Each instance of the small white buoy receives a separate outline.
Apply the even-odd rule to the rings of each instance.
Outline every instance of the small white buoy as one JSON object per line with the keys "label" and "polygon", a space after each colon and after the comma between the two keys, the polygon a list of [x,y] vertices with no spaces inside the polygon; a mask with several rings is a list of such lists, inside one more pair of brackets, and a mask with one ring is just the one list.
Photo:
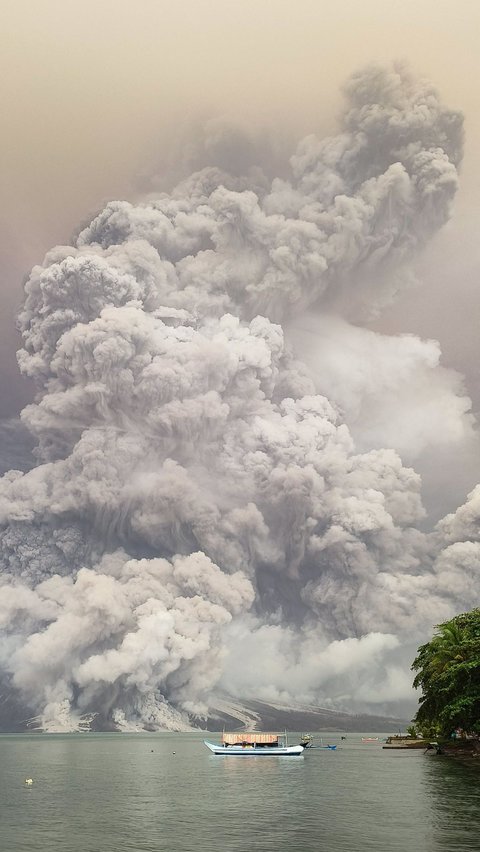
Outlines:
{"label": "small white buoy", "polygon": [[31,778],[26,778],[25,781],[25,785],[30,786],[33,784],[33,779]]}

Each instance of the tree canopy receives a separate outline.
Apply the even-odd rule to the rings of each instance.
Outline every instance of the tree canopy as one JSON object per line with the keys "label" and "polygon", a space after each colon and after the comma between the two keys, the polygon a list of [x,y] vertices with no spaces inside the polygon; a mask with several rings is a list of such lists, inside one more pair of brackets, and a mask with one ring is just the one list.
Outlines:
{"label": "tree canopy", "polygon": [[480,733],[480,609],[476,609],[459,615],[450,620],[438,625],[435,633],[429,642],[419,647],[417,655],[412,665],[412,669],[417,672],[413,684],[415,688],[421,688],[422,692],[417,713],[414,721],[426,735],[437,734],[447,736],[455,729],[460,728],[465,731]]}

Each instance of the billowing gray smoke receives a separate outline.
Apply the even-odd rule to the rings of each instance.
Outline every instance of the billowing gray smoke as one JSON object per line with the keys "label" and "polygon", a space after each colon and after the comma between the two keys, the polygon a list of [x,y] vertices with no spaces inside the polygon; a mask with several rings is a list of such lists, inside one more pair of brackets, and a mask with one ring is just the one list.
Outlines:
{"label": "billowing gray smoke", "polygon": [[[28,472],[10,471],[0,480],[2,677],[49,729],[76,727],[80,718],[99,712],[118,725],[185,726],[189,714],[203,714],[216,687],[269,699],[296,697],[344,707],[371,707],[408,695],[408,676],[398,654],[403,642],[429,630],[433,622],[471,603],[480,559],[477,497],[428,536],[416,528],[423,515],[418,474],[403,466],[381,402],[401,389],[406,409],[418,411],[410,440],[396,430],[415,456],[428,441],[429,424],[448,410],[447,444],[469,437],[472,427],[460,378],[438,366],[438,346],[411,338],[390,340],[349,324],[376,313],[411,276],[411,259],[448,218],[462,152],[462,118],[441,105],[434,88],[411,78],[404,70],[369,67],[349,80],[341,133],[332,139],[303,139],[291,160],[291,178],[268,181],[257,167],[234,177],[214,167],[202,169],[167,193],[135,205],[119,201],[108,204],[70,247],[56,247],[30,275],[20,322],[25,345],[18,358],[22,371],[35,380],[39,397],[21,415],[36,441],[38,466]],[[295,321],[307,312],[325,328],[337,328],[313,365],[297,361]],[[360,435],[361,408],[373,399],[378,415]],[[351,372],[340,369],[341,351],[353,341]],[[341,376],[341,391],[328,387],[330,374]],[[358,435],[359,451],[348,428],[349,418]],[[422,410],[422,384],[431,390]],[[294,347],[285,344],[285,327]]]}

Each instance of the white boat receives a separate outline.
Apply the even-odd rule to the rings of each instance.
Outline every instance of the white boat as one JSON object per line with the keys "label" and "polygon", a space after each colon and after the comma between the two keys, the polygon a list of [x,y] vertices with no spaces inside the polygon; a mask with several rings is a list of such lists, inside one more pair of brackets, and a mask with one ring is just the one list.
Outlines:
{"label": "white boat", "polygon": [[234,756],[253,756],[257,757],[274,756],[301,756],[304,751],[304,746],[299,744],[293,745],[288,745],[287,736],[282,734],[267,732],[244,732],[240,733],[223,733],[222,743],[214,743],[204,739],[205,746],[215,755]]}

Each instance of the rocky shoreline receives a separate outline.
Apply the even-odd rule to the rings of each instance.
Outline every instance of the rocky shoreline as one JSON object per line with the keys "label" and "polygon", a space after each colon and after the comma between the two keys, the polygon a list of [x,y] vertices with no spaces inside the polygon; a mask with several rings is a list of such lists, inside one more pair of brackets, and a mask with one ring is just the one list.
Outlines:
{"label": "rocky shoreline", "polygon": [[396,735],[388,737],[383,749],[405,749],[412,750],[421,749],[432,754],[444,756],[461,762],[475,765],[480,768],[480,740],[476,739],[462,739],[454,741],[434,742],[424,739],[414,738],[407,736]]}
{"label": "rocky shoreline", "polygon": [[394,735],[387,738],[386,743],[383,747],[385,749],[427,749],[431,743],[428,740],[419,738],[413,738],[409,736]]}
{"label": "rocky shoreline", "polygon": [[480,740],[476,739],[471,739],[439,744],[439,754],[459,761],[475,765],[480,769]]}

